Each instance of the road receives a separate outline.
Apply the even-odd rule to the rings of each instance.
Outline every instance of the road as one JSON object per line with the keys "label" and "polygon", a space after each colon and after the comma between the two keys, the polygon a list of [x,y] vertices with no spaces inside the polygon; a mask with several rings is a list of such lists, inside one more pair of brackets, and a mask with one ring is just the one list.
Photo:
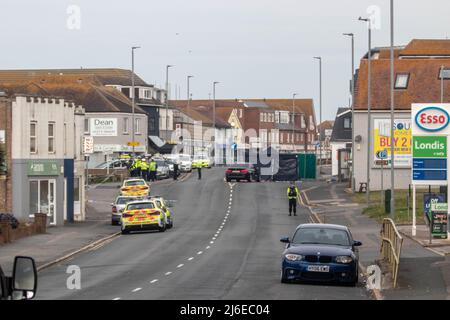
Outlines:
{"label": "road", "polygon": [[[290,236],[298,224],[309,222],[309,214],[306,208],[300,207],[298,217],[289,217],[287,213],[286,187],[285,183],[238,183],[230,185],[223,180],[223,168],[203,170],[203,179],[199,181],[195,174],[185,181],[173,183],[168,181],[153,187],[152,194],[159,194],[176,202],[174,209],[175,228],[162,233],[157,232],[123,235],[104,245],[76,256],[71,260],[45,270],[40,273],[37,299],[187,299],[191,300],[226,299],[370,299],[369,295],[362,283],[355,288],[335,286],[295,284],[281,284],[279,280],[281,254],[284,247],[278,240],[283,236]],[[66,282],[69,275],[66,271],[69,264],[81,267],[81,289],[68,290]],[[110,207],[105,206],[106,213]]]}

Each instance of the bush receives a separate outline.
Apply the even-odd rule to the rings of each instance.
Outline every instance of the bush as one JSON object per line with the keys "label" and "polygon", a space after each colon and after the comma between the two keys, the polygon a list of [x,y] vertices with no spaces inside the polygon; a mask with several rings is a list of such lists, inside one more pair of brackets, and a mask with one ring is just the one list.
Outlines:
{"label": "bush", "polygon": [[11,226],[13,229],[17,229],[20,223],[19,222],[12,214],[2,213],[0,213],[0,222],[5,222],[3,221],[9,222]]}

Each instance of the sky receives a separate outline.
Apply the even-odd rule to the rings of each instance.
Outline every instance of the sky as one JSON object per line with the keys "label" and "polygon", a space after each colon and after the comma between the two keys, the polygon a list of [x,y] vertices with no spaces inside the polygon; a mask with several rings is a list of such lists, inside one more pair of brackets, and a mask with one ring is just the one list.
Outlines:
{"label": "sky", "polygon": [[[374,18],[373,46],[386,46],[390,45],[389,14],[389,0],[166,0],[162,1],[146,0],[0,0],[0,69],[115,67],[131,69],[131,46],[140,46],[135,55],[135,72],[148,83],[165,87],[166,65],[175,65],[168,72],[172,98],[187,99],[186,76],[193,75],[190,86],[193,99],[208,99],[212,91],[212,83],[217,80],[216,99],[255,98],[291,98],[295,92],[298,98],[313,98],[319,120],[319,67],[315,55],[323,58],[323,85],[322,120],[334,119],[338,108],[350,105],[349,81],[351,77],[351,54],[350,39],[341,34],[351,32],[355,34],[356,67],[368,47],[367,26],[358,20],[358,16]],[[450,0],[395,0],[395,45],[403,45],[415,38],[447,38],[450,34],[448,19],[450,12]]]}

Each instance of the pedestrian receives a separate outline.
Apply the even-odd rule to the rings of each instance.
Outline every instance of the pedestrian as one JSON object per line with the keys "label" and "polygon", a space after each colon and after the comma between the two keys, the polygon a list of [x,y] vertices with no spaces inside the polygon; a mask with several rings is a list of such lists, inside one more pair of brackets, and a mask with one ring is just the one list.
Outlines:
{"label": "pedestrian", "polygon": [[253,165],[254,169],[254,175],[257,182],[260,182],[260,169],[258,165],[256,164]]}
{"label": "pedestrian", "polygon": [[136,159],[136,164],[135,177],[137,177],[137,178],[141,176],[141,159],[139,158]]}
{"label": "pedestrian", "polygon": [[173,179],[176,180],[178,179],[178,163],[174,162],[173,167]]}
{"label": "pedestrian", "polygon": [[293,211],[295,217],[296,215],[297,217],[296,210],[297,202],[297,198],[299,194],[298,188],[296,186],[294,181],[293,181],[287,190],[287,194],[289,201],[289,216],[291,216]]}
{"label": "pedestrian", "polygon": [[141,161],[141,173],[142,177],[145,181],[149,181],[149,173],[148,168],[149,170],[149,164],[147,162],[145,158]]}
{"label": "pedestrian", "polygon": [[197,167],[198,175],[198,180],[201,180],[202,176],[201,170],[201,166],[199,166]]}
{"label": "pedestrian", "polygon": [[152,182],[156,181],[157,165],[156,161],[152,158],[152,159],[149,165],[149,169],[148,169],[150,173],[150,179]]}

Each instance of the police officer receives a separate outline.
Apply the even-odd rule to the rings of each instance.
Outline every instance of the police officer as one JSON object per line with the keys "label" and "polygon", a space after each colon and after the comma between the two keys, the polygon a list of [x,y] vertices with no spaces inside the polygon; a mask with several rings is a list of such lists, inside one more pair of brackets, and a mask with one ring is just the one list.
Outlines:
{"label": "police officer", "polygon": [[289,216],[291,216],[293,211],[295,217],[297,214],[296,215],[297,196],[299,195],[299,191],[297,187],[296,188],[295,183],[293,180],[287,190],[287,194],[289,201]]}
{"label": "police officer", "polygon": [[141,167],[140,165],[142,178],[146,181],[150,180],[149,179],[149,172],[148,174],[149,164],[147,162],[145,158],[141,161]]}
{"label": "police officer", "polygon": [[135,177],[140,177],[141,175],[141,159],[139,158],[137,158],[136,161],[135,167],[136,165],[135,173]]}
{"label": "police officer", "polygon": [[157,167],[157,165],[156,161],[152,158],[148,169],[150,173],[150,179],[153,183],[156,179]]}
{"label": "police officer", "polygon": [[174,162],[173,167],[173,179],[176,180],[177,180],[178,176],[178,172],[179,168],[178,167],[178,163],[176,162]]}
{"label": "police officer", "polygon": [[198,175],[198,180],[201,180],[202,176],[202,171],[201,173],[202,167],[200,165],[197,167]]}

